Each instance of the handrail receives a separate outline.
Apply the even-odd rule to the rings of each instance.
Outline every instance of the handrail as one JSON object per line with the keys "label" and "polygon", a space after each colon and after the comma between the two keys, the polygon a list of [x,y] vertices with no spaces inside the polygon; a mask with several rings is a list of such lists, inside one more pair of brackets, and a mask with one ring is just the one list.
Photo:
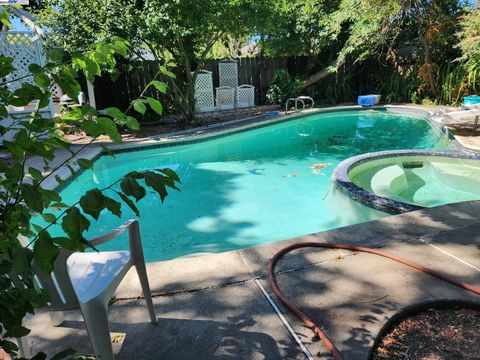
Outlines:
{"label": "handrail", "polygon": [[[294,101],[295,105],[295,112],[300,112],[306,109],[305,100],[307,100],[311,103],[309,104],[310,108],[314,108],[315,103],[312,97],[308,96],[299,96],[295,98],[288,98],[285,104],[285,114],[289,113],[288,112],[288,106],[291,101]],[[302,108],[300,111],[298,108],[298,103],[302,103]]]}
{"label": "handrail", "polygon": [[[299,97],[295,98],[291,98],[287,99],[285,106],[285,114],[289,113],[288,112],[288,106],[289,102],[294,101],[295,107],[295,112],[299,112],[304,110],[305,108],[305,104],[303,100]],[[299,101],[302,105],[302,110],[298,110],[298,103]]]}
{"label": "handrail", "polygon": [[302,100],[309,100],[310,102],[310,108],[313,108],[315,103],[312,97],[308,96],[300,96],[298,97],[297,98],[297,99]]}

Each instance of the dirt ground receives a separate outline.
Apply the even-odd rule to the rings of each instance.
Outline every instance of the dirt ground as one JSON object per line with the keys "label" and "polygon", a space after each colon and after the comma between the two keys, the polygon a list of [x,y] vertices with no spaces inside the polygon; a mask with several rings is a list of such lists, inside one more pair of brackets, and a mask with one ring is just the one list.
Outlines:
{"label": "dirt ground", "polygon": [[456,309],[436,310],[432,309],[404,319],[388,332],[380,342],[371,359],[376,360],[392,359],[399,360],[467,360],[480,359],[480,311],[468,309]]}

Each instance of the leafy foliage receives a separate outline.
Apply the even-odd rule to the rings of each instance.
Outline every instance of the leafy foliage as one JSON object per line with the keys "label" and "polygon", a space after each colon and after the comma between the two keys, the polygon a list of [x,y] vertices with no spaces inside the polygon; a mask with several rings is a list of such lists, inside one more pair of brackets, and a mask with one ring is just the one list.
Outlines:
{"label": "leafy foliage", "polygon": [[[59,46],[72,53],[80,49],[86,49],[91,43],[113,39],[118,36],[129,40],[132,45],[130,54],[132,59],[142,59],[147,55],[154,58],[161,66],[160,80],[168,83],[176,98],[177,108],[188,122],[194,122],[194,89],[195,73],[214,45],[231,34],[241,37],[254,27],[254,21],[262,17],[262,13],[258,9],[267,9],[267,1],[235,0],[168,0],[164,1],[150,0],[143,1],[123,0],[93,0],[86,7],[83,0],[49,0],[39,15],[45,25],[54,30],[50,38],[51,46]],[[141,101],[135,102],[134,109],[143,115],[145,110],[144,105],[149,104],[157,114],[163,113],[163,107],[154,101],[144,97]],[[182,78],[178,80],[168,69],[171,58],[175,58],[184,70]],[[162,93],[163,85],[158,90]]]}
{"label": "leafy foliage", "polygon": [[[73,109],[60,117],[44,118],[41,109],[49,105],[51,83],[55,81],[71,98],[76,98],[80,89],[79,78],[81,74],[91,80],[103,70],[116,65],[116,57],[126,55],[130,43],[116,36],[105,42],[100,42],[87,46],[85,51],[71,53],[57,49],[51,49],[48,55],[49,62],[44,66],[32,65],[30,69],[34,84],[24,83],[19,89],[11,91],[6,84],[0,84],[0,136],[3,140],[3,151],[6,156],[0,162],[0,330],[6,332],[0,340],[0,347],[12,354],[16,355],[17,347],[7,338],[24,336],[30,331],[22,326],[22,320],[27,313],[33,313],[34,309],[47,305],[48,294],[34,284],[33,261],[43,273],[50,273],[61,248],[73,251],[81,251],[90,246],[83,234],[104,210],[120,217],[122,206],[121,201],[138,213],[135,203],[145,196],[145,186],[158,193],[161,202],[166,198],[169,189],[177,190],[178,176],[170,169],[132,172],[105,188],[88,190],[75,204],[63,204],[59,192],[44,187],[46,180],[54,176],[56,170],[64,166],[72,167],[76,164],[82,168],[91,168],[92,162],[86,159],[79,158],[78,154],[90,144],[75,148],[56,134],[69,129],[82,130],[93,137],[92,142],[100,135],[106,135],[115,141],[122,141],[117,126],[125,126],[131,129],[138,129],[138,121],[117,108],[98,110],[86,105]],[[140,98],[135,110],[143,110],[138,104],[149,105],[154,111],[161,112],[161,104],[154,98]],[[19,116],[8,116],[7,108],[12,106],[30,106],[32,113]],[[5,76],[14,71],[11,58],[0,57],[0,75]],[[28,159],[35,155],[44,162],[41,168],[27,166]],[[55,152],[61,150],[70,155],[60,164],[54,164]],[[60,224],[66,236],[51,236],[50,227]],[[153,82],[148,85],[163,91],[168,90],[163,82]],[[36,224],[36,217],[41,217],[48,224],[42,227]],[[29,241],[29,246],[24,246],[21,239]],[[69,351],[56,357],[70,356]],[[16,273],[19,277],[9,276]]]}
{"label": "leafy foliage", "polygon": [[267,102],[271,104],[279,104],[283,105],[288,98],[297,96],[297,86],[296,82],[292,79],[287,71],[283,69],[280,69],[275,72],[272,83],[268,90],[267,95]]}

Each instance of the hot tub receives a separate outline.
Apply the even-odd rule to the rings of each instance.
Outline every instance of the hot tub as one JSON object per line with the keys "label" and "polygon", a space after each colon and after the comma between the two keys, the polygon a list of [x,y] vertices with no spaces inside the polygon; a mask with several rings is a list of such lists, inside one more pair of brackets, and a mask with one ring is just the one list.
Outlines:
{"label": "hot tub", "polygon": [[337,166],[333,176],[337,187],[347,193],[354,199],[368,206],[390,213],[399,213],[429,207],[470,200],[480,200],[480,157],[472,154],[444,151],[393,151],[367,154],[348,159]]}

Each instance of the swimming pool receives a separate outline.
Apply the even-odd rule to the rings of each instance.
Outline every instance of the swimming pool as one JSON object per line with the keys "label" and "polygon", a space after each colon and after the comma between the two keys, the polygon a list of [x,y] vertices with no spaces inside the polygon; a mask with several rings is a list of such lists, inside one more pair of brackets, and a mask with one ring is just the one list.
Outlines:
{"label": "swimming pool", "polygon": [[[400,149],[450,149],[454,146],[425,120],[421,118],[375,110],[318,113],[269,126],[193,144],[164,147],[115,154],[115,157],[103,156],[96,161],[92,170],[86,170],[61,191],[64,202],[73,204],[88,189],[107,186],[129,171],[166,167],[174,168],[181,180],[181,192],[171,192],[162,206],[156,194],[150,194],[138,203],[145,256],[147,261],[164,260],[186,255],[217,252],[248,247],[380,218],[387,214],[359,204],[335,188],[330,178],[333,170],[337,164],[348,157],[372,151]],[[87,233],[89,238],[109,231],[135,215],[124,206],[122,220],[104,212]],[[127,238],[119,238],[99,248],[106,250],[128,248]]]}

